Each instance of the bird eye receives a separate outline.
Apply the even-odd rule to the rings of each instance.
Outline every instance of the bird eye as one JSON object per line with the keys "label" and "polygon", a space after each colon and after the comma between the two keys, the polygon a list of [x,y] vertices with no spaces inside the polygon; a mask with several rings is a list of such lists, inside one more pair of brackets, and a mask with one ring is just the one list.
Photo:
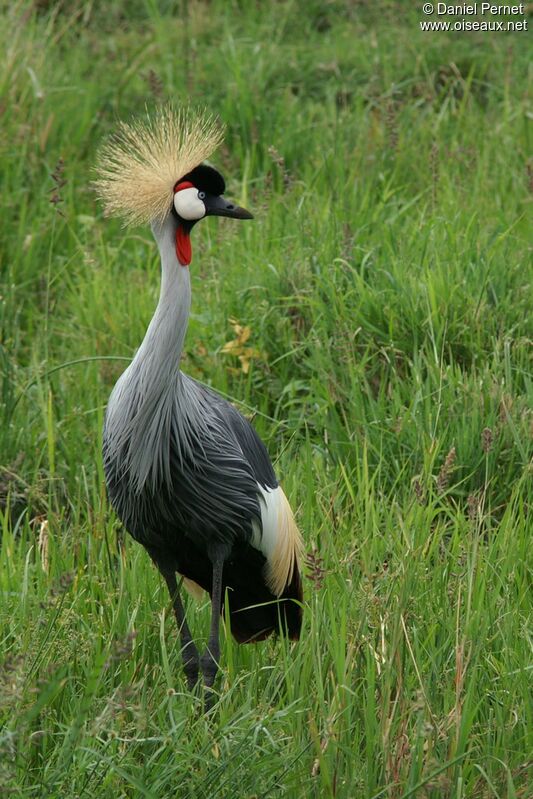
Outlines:
{"label": "bird eye", "polygon": [[198,193],[198,197],[200,200],[204,200],[206,196],[206,193],[202,191],[199,191]]}

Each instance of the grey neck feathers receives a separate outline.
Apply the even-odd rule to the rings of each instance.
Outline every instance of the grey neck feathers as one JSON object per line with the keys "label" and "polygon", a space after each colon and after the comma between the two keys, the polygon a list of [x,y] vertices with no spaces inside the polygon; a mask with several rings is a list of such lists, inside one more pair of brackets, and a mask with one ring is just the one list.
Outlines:
{"label": "grey neck feathers", "polygon": [[161,254],[162,278],[159,302],[143,341],[132,362],[116,384],[108,404],[104,436],[105,459],[117,464],[123,476],[127,476],[130,487],[139,492],[148,484],[154,491],[161,479],[170,480],[170,449],[173,432],[172,421],[179,426],[187,421],[181,417],[194,414],[194,408],[187,408],[187,391],[179,366],[188,322],[191,300],[191,293],[189,269],[178,264],[175,248],[176,221],[170,215],[162,226],[151,226]]}
{"label": "grey neck feathers", "polygon": [[133,363],[138,363],[146,378],[152,383],[152,378],[156,378],[156,388],[162,388],[177,377],[181,355],[188,323],[191,301],[191,290],[189,269],[180,265],[177,259],[175,247],[175,237],[176,223],[171,215],[160,227],[153,226],[152,230],[160,251],[162,272],[160,296],[158,304],[143,341],[136,355]]}

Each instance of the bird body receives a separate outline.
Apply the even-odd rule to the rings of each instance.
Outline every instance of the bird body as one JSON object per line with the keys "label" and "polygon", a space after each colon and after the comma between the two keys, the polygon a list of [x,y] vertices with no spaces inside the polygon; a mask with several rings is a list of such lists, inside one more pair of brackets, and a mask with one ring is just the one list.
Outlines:
{"label": "bird body", "polygon": [[[224,588],[230,588],[232,631],[238,640],[254,640],[278,628],[277,610],[273,604],[268,609],[255,607],[245,612],[233,585],[239,583],[253,606],[281,598],[286,587],[297,599],[297,585],[292,585],[299,538],[289,506],[278,483],[265,447],[250,424],[230,403],[183,373],[179,368],[191,298],[189,270],[176,264],[174,219],[170,217],[161,227],[153,226],[162,261],[162,283],[159,303],[143,342],[130,366],[122,375],[110,396],[104,428],[104,466],[110,499],[127,530],[146,547],[156,562],[164,560],[172,564],[177,572],[208,591],[211,587],[210,550],[216,548],[224,552]],[[299,613],[296,607],[288,619],[288,633],[295,636],[299,628]]]}
{"label": "bird body", "polygon": [[232,633],[239,642],[259,641],[277,630],[296,639],[300,634],[302,597],[298,561],[302,541],[288,502],[276,478],[267,450],[248,420],[223,398],[179,370],[191,304],[190,262],[191,254],[189,235],[194,223],[208,213],[249,219],[251,214],[223,200],[224,181],[213,168],[200,165],[184,176],[175,174],[174,201],[165,218],[152,218],[152,230],[160,251],[162,272],[160,299],[142,344],[112,392],[105,417],[103,444],[104,467],[109,499],[129,533],[144,546],[168,582],[180,631],[187,675],[192,685],[196,680],[199,658],[187,628],[175,581],[176,572],[186,580],[186,586],[201,588],[210,592],[214,609],[207,655],[200,660],[207,686],[212,684],[218,658],[218,620],[227,596]]}

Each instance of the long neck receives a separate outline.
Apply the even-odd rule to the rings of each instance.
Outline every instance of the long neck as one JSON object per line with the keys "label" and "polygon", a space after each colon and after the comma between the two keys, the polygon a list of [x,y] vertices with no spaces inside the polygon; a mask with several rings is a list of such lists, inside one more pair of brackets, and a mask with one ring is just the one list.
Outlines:
{"label": "long neck", "polygon": [[135,359],[141,365],[149,381],[157,379],[157,383],[160,388],[177,378],[189,316],[191,300],[191,293],[189,269],[178,262],[176,255],[176,223],[171,215],[161,226],[152,225],[152,230],[160,251],[162,272],[160,296],[156,310]]}
{"label": "long neck", "polygon": [[[107,407],[104,435],[104,457],[107,470],[115,469],[134,491],[140,492],[147,483],[155,490],[161,479],[171,481],[170,446],[173,424],[179,423],[181,412],[182,381],[179,366],[189,315],[191,296],[189,270],[178,262],[175,246],[176,222],[170,217],[161,227],[153,226],[153,232],[160,250],[162,269],[161,291],[158,304],[143,341],[132,362],[116,384]],[[174,445],[180,445],[176,439]]]}

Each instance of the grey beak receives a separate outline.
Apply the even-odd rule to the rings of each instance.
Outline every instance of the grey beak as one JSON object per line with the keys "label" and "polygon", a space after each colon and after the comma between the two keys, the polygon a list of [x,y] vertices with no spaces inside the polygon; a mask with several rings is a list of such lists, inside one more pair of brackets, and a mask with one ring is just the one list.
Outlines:
{"label": "grey beak", "polygon": [[204,201],[206,209],[206,216],[220,216],[238,219],[253,219],[253,215],[245,209],[227,201],[223,196],[208,195]]}

